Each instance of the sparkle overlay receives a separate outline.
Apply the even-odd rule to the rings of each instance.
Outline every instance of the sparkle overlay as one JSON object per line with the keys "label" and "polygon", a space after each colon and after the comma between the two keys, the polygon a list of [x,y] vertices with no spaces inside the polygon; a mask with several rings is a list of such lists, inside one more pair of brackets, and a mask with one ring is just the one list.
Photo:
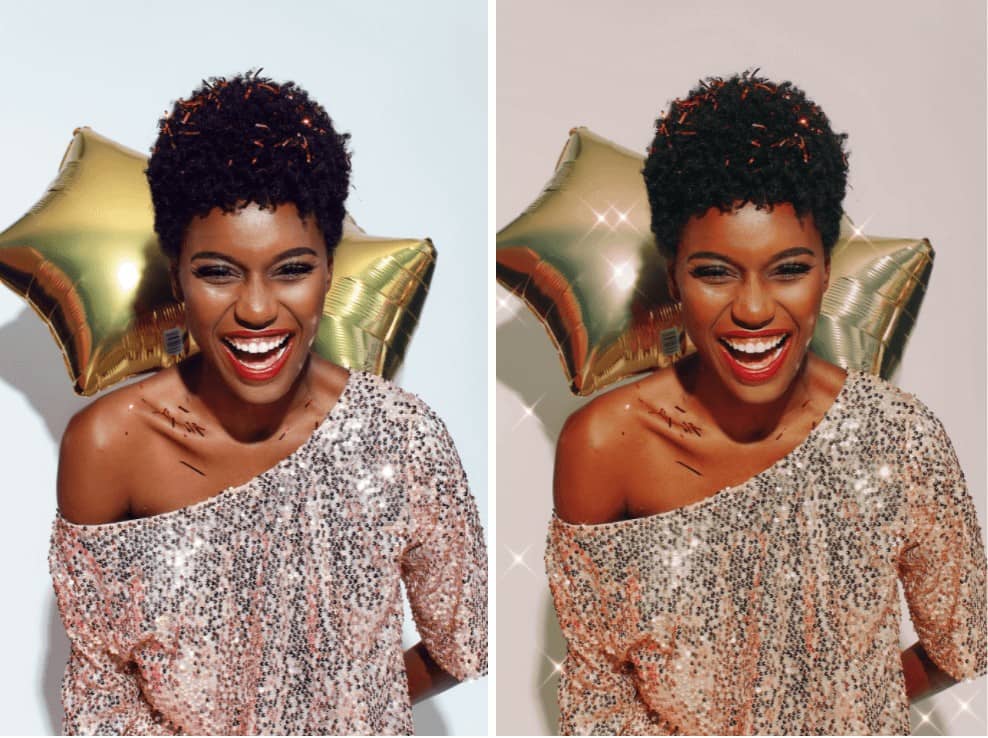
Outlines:
{"label": "sparkle overlay", "polygon": [[486,673],[487,611],[486,553],[477,510],[452,442],[441,420],[420,400],[376,375],[354,372],[333,410],[299,450],[253,480],[194,505],[157,516],[101,525],[74,525],[58,515],[54,520],[49,561],[58,605],[72,648],[62,685],[65,734],[409,734],[413,730],[401,645],[403,581],[421,637],[433,659],[460,680]]}
{"label": "sparkle overlay", "polygon": [[649,517],[598,525],[571,525],[553,517],[545,560],[559,621],[569,647],[559,687],[560,727],[563,734],[770,734],[909,734],[910,724],[900,657],[897,580],[901,580],[915,628],[930,658],[957,680],[986,672],[985,554],[975,510],[943,425],[918,400],[871,375],[852,371],[832,408],[798,448],[760,474],[692,505]]}

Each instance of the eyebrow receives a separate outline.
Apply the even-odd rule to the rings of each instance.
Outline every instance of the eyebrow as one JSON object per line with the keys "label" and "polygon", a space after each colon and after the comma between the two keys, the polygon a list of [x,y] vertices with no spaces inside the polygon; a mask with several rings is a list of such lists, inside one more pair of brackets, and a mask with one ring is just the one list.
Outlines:
{"label": "eyebrow", "polygon": [[[235,259],[223,253],[214,251],[199,251],[190,258],[191,262],[200,259],[213,259],[225,261],[231,263],[241,269],[246,269],[246,267]],[[319,257],[315,250],[309,247],[302,246],[289,249],[279,254],[271,263],[274,264],[289,258],[300,256],[310,256]]]}
{"label": "eyebrow", "polygon": [[[782,251],[776,254],[771,258],[769,263],[773,263],[780,260],[797,256],[815,256],[815,254],[809,247],[797,246]],[[691,261],[697,259],[711,259],[725,261],[732,264],[736,264],[733,260],[726,256],[712,251],[701,251],[690,255],[686,261]]]}

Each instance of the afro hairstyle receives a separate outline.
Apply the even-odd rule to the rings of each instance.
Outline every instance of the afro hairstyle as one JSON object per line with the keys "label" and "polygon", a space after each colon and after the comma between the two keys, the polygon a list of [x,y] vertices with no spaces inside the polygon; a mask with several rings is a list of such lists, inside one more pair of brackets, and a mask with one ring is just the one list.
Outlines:
{"label": "afro hairstyle", "polygon": [[674,257],[685,225],[692,216],[701,216],[714,206],[724,213],[749,203],[767,210],[780,203],[790,203],[800,218],[811,214],[828,255],[838,237],[848,170],[844,142],[848,134],[835,134],[825,113],[791,82],[774,83],[757,75],[757,70],[723,79],[714,77],[701,80],[685,99],[675,99],[656,122],[656,131],[643,171],[651,212],[651,227],[661,252],[668,257]]}
{"label": "afro hairstyle", "polygon": [[205,216],[216,207],[230,213],[250,202],[269,209],[292,202],[302,218],[313,215],[326,241],[327,254],[331,256],[342,235],[345,201],[349,191],[350,156],[346,146],[350,134],[337,133],[327,112],[294,82],[277,83],[260,75],[260,70],[231,78],[210,78],[187,98],[176,101],[170,113],[159,121],[159,133],[146,169],[154,210],[154,226],[162,249],[170,259],[177,260],[188,225],[195,216]]}

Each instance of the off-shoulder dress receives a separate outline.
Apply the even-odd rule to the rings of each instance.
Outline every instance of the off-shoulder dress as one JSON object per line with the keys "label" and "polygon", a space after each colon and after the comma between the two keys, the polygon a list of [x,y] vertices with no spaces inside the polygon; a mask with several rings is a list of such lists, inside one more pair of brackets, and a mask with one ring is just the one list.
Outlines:
{"label": "off-shoulder dress", "polygon": [[421,400],[374,375],[354,371],[336,405],[301,448],[256,478],[201,502],[166,514],[102,525],[76,525],[57,515],[53,525],[49,561],[57,602],[72,648],[62,684],[65,734],[410,734],[413,728],[402,654],[402,582],[427,651],[447,671],[461,679],[483,675],[487,662],[486,553],[478,514],[454,446],[443,424]]}
{"label": "off-shoulder dress", "polygon": [[795,451],[748,480],[689,506],[649,517],[598,525],[572,525],[554,517],[549,530],[546,564],[559,621],[569,647],[559,685],[560,727],[563,734],[797,734],[908,734],[910,729],[900,654],[900,609],[897,582],[901,582],[915,628],[928,654],[940,668],[957,679],[974,677],[986,671],[986,558],[975,509],[950,442],[937,418],[915,398],[871,375],[851,372],[829,412]]}

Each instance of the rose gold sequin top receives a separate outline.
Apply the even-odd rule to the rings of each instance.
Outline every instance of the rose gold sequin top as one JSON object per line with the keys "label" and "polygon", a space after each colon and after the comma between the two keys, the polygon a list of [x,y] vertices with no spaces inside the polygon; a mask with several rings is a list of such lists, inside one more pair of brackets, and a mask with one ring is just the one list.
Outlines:
{"label": "rose gold sequin top", "polygon": [[486,554],[477,512],[455,449],[441,421],[418,398],[371,374],[353,373],[336,405],[301,449],[252,480],[194,505],[156,516],[102,525],[75,525],[58,515],[54,523],[49,560],[59,610],[72,646],[62,685],[65,734],[408,734],[412,727],[401,640],[403,582],[423,641],[434,660],[460,680],[486,672],[487,611]]}
{"label": "rose gold sequin top", "polygon": [[559,621],[569,646],[559,689],[560,731],[566,734],[863,734],[909,734],[909,724],[899,644],[900,608],[896,582],[901,580],[917,634],[936,665],[959,680],[984,673],[986,667],[985,556],[975,510],[950,443],[939,421],[915,398],[870,375],[852,372],[831,409],[801,445],[761,474],[689,506],[653,516],[599,525],[574,525],[552,519],[546,563]]}

